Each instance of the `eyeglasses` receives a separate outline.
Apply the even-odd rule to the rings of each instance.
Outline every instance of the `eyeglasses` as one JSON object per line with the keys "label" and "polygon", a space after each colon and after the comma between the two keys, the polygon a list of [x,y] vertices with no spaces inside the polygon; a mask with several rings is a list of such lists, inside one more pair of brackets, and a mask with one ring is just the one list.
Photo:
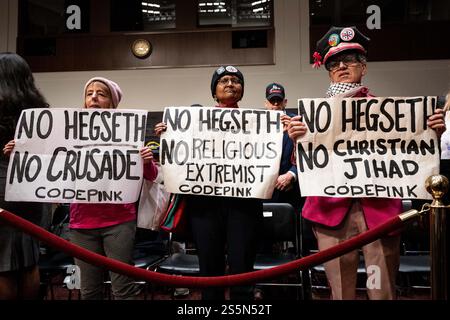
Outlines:
{"label": "eyeglasses", "polygon": [[328,71],[335,71],[340,68],[342,62],[345,67],[353,67],[361,63],[357,58],[356,56],[350,55],[345,55],[345,56],[337,58],[334,59],[328,62],[327,61],[325,66]]}
{"label": "eyeglasses", "polygon": [[222,79],[218,80],[218,84],[222,85],[223,86],[227,85],[230,81],[232,85],[236,85],[241,84],[241,80],[239,78],[233,77],[229,77],[231,78],[220,78]]}

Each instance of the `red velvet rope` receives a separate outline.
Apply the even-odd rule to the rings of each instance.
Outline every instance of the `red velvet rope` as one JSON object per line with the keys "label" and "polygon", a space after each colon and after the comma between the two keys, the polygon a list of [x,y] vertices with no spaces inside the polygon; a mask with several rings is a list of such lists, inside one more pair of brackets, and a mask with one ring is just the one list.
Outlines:
{"label": "red velvet rope", "polygon": [[351,239],[345,241],[336,246],[288,263],[269,269],[226,276],[208,277],[176,276],[159,273],[131,266],[127,264],[98,254],[73,244],[24,219],[0,208],[0,219],[57,249],[86,262],[112,271],[118,273],[149,282],[171,286],[188,287],[230,286],[254,283],[266,279],[276,278],[280,276],[301,270],[307,269],[313,266],[320,264],[354,250],[377,239],[386,234],[399,229],[403,223],[401,219],[397,216],[390,219],[384,223],[370,230]]}

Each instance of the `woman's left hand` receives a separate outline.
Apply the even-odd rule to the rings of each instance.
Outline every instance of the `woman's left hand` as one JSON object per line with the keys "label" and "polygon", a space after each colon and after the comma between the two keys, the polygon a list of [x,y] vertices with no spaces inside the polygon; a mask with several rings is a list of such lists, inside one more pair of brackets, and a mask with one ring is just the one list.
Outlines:
{"label": "woman's left hand", "polygon": [[15,146],[15,140],[11,140],[4,146],[3,150],[3,154],[6,156],[10,156],[11,153]]}
{"label": "woman's left hand", "polygon": [[444,110],[440,108],[437,108],[434,113],[434,114],[428,117],[427,122],[428,127],[435,130],[439,138],[446,129],[444,117]]}
{"label": "woman's left hand", "polygon": [[277,178],[277,182],[276,183],[275,188],[281,191],[288,191],[293,188],[294,176],[288,172],[286,173],[281,175]]}
{"label": "woman's left hand", "polygon": [[161,136],[161,134],[167,130],[167,125],[165,124],[167,123],[161,122],[157,124],[156,123],[154,130],[155,134],[159,137]]}
{"label": "woman's left hand", "polygon": [[149,147],[145,147],[140,150],[141,156],[144,162],[144,164],[146,164],[150,163],[153,159],[153,154],[150,148]]}
{"label": "woman's left hand", "polygon": [[289,115],[285,114],[283,114],[280,119],[283,126],[283,131],[287,131],[288,130],[288,126],[291,120],[291,117]]}

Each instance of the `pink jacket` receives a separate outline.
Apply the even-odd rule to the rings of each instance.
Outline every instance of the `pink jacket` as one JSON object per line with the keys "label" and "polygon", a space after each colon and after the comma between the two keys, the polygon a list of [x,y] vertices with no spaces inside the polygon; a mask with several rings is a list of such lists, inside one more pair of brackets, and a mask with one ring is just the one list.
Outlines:
{"label": "pink jacket", "polygon": [[[70,205],[70,222],[69,224],[70,228],[79,229],[90,229],[107,227],[127,222],[136,219],[136,208],[134,203],[122,204],[110,204],[106,203],[102,204],[98,203],[74,203]],[[157,177],[158,169],[153,161],[144,166],[144,178],[148,180],[152,181]]]}
{"label": "pink jacket", "polygon": [[[352,198],[321,197],[314,196],[307,197],[302,212],[302,216],[306,219],[326,226],[333,227],[337,226],[343,221],[351,206],[352,202]],[[361,204],[367,225],[369,229],[374,227],[380,224],[394,216],[402,212],[402,204],[400,199],[378,198],[360,198]],[[367,87],[359,87],[357,90],[353,91],[351,95],[346,97],[374,97],[368,93]]]}

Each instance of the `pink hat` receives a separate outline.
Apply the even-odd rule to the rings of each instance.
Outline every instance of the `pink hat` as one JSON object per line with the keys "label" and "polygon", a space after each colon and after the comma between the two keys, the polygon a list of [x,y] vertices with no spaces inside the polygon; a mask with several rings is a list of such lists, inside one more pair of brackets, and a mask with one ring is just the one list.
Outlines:
{"label": "pink hat", "polygon": [[87,88],[91,83],[96,81],[104,83],[109,89],[111,94],[112,100],[112,104],[113,108],[117,108],[118,105],[121,100],[122,96],[122,92],[118,84],[113,81],[110,80],[102,77],[93,77],[87,81],[84,87],[84,95],[86,94],[86,90]]}
{"label": "pink hat", "polygon": [[344,51],[353,50],[358,51],[366,55],[366,51],[362,45],[358,43],[351,43],[349,42],[345,43],[343,42],[334,47],[331,47],[324,57],[323,60],[323,64],[325,64],[328,58],[339,53]]}

